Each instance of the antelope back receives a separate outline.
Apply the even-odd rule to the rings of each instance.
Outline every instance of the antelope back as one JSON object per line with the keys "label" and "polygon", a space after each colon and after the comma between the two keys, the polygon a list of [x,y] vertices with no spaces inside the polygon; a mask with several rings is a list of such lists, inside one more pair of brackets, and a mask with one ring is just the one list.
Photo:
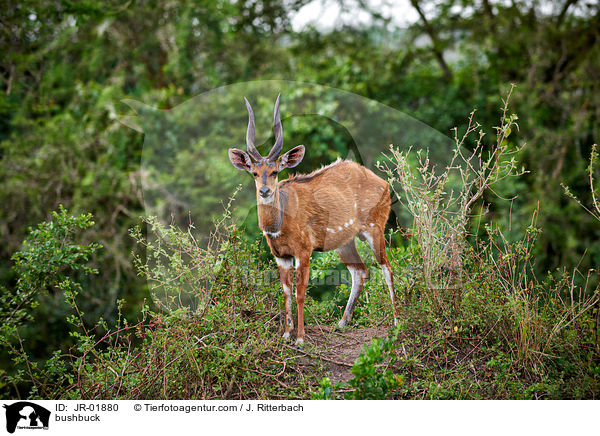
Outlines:
{"label": "antelope back", "polygon": [[360,232],[374,226],[384,229],[390,209],[389,187],[387,183],[371,171],[354,162],[339,160],[330,165],[307,175],[301,175],[282,181],[279,185],[290,197],[285,215],[296,221],[299,228],[310,230],[312,242],[320,250],[325,251],[339,247]]}

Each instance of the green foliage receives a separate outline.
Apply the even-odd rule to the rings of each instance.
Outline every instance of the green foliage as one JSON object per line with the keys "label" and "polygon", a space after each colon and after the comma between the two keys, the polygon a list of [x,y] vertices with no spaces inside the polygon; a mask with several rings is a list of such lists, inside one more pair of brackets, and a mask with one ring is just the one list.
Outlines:
{"label": "green foliage", "polygon": [[398,335],[397,331],[388,338],[377,338],[372,341],[370,345],[365,344],[364,351],[355,361],[351,371],[354,377],[348,382],[347,387],[351,391],[344,396],[348,399],[388,399],[393,397],[397,392],[399,387],[403,381],[402,376],[396,374],[389,368],[393,366],[396,360],[396,356],[394,352],[397,347],[396,343]]}
{"label": "green foliage", "polygon": [[[159,260],[154,262],[137,259],[138,271],[150,281],[159,310],[152,310],[145,303],[140,309],[137,322],[131,323],[123,316],[124,300],[117,301],[118,313],[114,326],[101,318],[90,326],[80,309],[82,285],[66,275],[67,270],[89,274],[97,272],[83,263],[100,246],[96,244],[78,245],[72,242],[75,231],[93,225],[89,216],[70,217],[62,208],[55,216],[56,222],[44,223],[30,233],[22,250],[15,255],[16,267],[21,278],[18,283],[34,290],[20,300],[3,297],[3,310],[8,316],[2,327],[2,342],[10,347],[13,371],[5,376],[4,390],[11,388],[32,398],[140,399],[147,398],[256,398],[301,397],[317,374],[304,373],[301,377],[293,370],[298,356],[280,340],[281,322],[279,312],[282,300],[276,283],[263,273],[276,268],[259,260],[259,244],[246,242],[235,225],[231,223],[228,209],[217,225],[208,249],[198,249],[190,229],[184,230],[159,224],[152,217],[146,220],[157,237],[156,241],[149,242],[142,238],[140,228],[131,234],[147,247],[147,259]],[[56,350],[41,359],[34,359],[19,331],[34,321],[30,311],[43,301],[40,294],[48,288],[61,293],[68,307],[65,316],[72,345],[64,350]],[[186,301],[177,290],[190,285],[192,298]]]}
{"label": "green foliage", "polygon": [[[343,392],[346,398],[389,398],[460,399],[502,398],[536,399],[541,398],[596,398],[599,381],[595,369],[600,359],[598,351],[598,306],[600,295],[593,270],[586,273],[576,269],[570,275],[564,272],[550,275],[541,284],[536,278],[534,255],[536,242],[541,232],[537,225],[537,211],[525,229],[515,231],[509,226],[507,235],[498,223],[485,224],[486,235],[470,234],[472,216],[468,207],[502,178],[518,174],[510,152],[506,161],[503,157],[504,142],[510,127],[503,125],[498,130],[498,141],[492,153],[497,161],[488,160],[478,166],[472,164],[481,154],[468,154],[462,160],[468,164],[466,170],[458,166],[450,166],[437,175],[429,165],[426,157],[412,162],[405,155],[392,150],[395,167],[387,170],[393,182],[399,178],[397,194],[406,200],[408,208],[414,217],[412,228],[407,229],[412,241],[410,251],[388,250],[395,276],[403,278],[399,287],[404,292],[400,313],[401,325],[391,338],[375,340],[356,361],[352,369],[353,379],[349,382],[332,385],[330,379],[323,379],[319,390],[312,394],[315,399],[331,399]],[[359,299],[355,322],[360,325],[367,312],[360,310],[369,303]],[[367,323],[383,318],[380,310],[368,313]],[[461,175],[451,184],[450,170],[457,170]],[[462,157],[461,142],[457,138],[455,155]],[[404,382],[395,384],[400,373]],[[509,117],[506,122],[512,123],[516,117]]]}
{"label": "green foliage", "polygon": [[78,232],[94,225],[91,214],[72,216],[61,205],[58,212],[52,212],[53,220],[39,224],[37,229],[31,229],[20,250],[13,255],[12,259],[15,263],[14,268],[18,275],[16,288],[19,293],[37,293],[61,286],[65,283],[73,283],[66,275],[64,270],[68,268],[72,272],[80,271],[84,274],[93,274],[99,272],[87,265],[93,254],[102,245],[95,243],[81,245],[74,243]]}
{"label": "green foliage", "polygon": [[[117,122],[127,108],[117,102],[128,97],[167,110],[202,92],[229,83],[278,78],[322,84],[358,94],[406,112],[443,133],[455,126],[464,127],[464,115],[476,107],[483,125],[489,125],[501,113],[497,98],[511,82],[518,84],[512,103],[521,115],[519,128],[531,146],[515,158],[532,172],[519,183],[512,180],[498,187],[501,196],[519,196],[512,207],[488,197],[492,212],[505,221],[510,214],[524,224],[540,200],[542,233],[536,249],[538,273],[579,263],[581,254],[588,249],[581,266],[594,267],[600,258],[596,242],[600,230],[592,217],[579,216],[577,208],[561,199],[556,186],[562,181],[587,205],[590,193],[580,177],[584,165],[580,156],[587,155],[597,135],[598,82],[590,72],[598,71],[598,45],[593,43],[598,22],[597,5],[566,1],[564,9],[542,10],[540,4],[465,1],[457,11],[454,2],[417,1],[413,4],[428,12],[430,27],[419,21],[404,29],[396,28],[393,21],[360,3],[374,19],[370,25],[341,22],[328,31],[309,26],[295,31],[290,25],[293,15],[306,1],[253,3],[220,1],[163,3],[154,1],[140,3],[87,1],[83,3],[27,0],[4,12],[0,32],[1,58],[0,129],[0,199],[5,206],[0,213],[0,276],[7,285],[16,279],[10,268],[10,257],[20,246],[28,227],[49,218],[48,212],[63,204],[75,212],[92,211],[98,224],[92,231],[105,248],[98,256],[102,275],[88,284],[114,317],[114,301],[123,296],[142,301],[145,284],[137,278],[129,257],[134,242],[126,234],[142,211],[141,135]],[[194,188],[184,200],[188,209],[206,210],[209,200],[225,198],[235,183],[222,161],[208,152],[214,139],[227,140],[230,147],[242,139],[207,117],[205,139],[193,147],[197,153],[180,157],[182,165],[165,186],[170,190],[178,179]],[[345,128],[312,116],[291,118],[285,139],[310,146],[305,169],[310,170],[346,152],[354,143]],[[208,112],[228,111],[230,106],[219,103]],[[425,37],[432,42],[431,28],[436,44],[416,44]],[[324,106],[333,104],[325,94],[318,98]],[[230,115],[244,127],[240,111]],[[391,132],[382,144],[398,142]],[[256,228],[250,213],[248,230]],[[290,91],[286,98],[301,98]],[[382,119],[378,125],[393,127]],[[464,145],[473,147],[475,138]],[[202,178],[209,170],[213,177]]]}
{"label": "green foliage", "polygon": [[[402,298],[400,324],[388,337],[372,339],[351,367],[352,378],[346,383],[333,383],[323,372],[324,367],[301,367],[298,352],[280,341],[282,301],[273,263],[261,261],[261,246],[242,238],[227,209],[216,225],[207,249],[198,247],[192,230],[162,225],[152,218],[146,219],[149,238],[144,238],[141,229],[132,229],[132,236],[148,250],[146,258],[137,257],[137,270],[149,281],[160,310],[142,306],[135,324],[123,317],[124,300],[117,302],[118,312],[114,326],[101,318],[91,324],[80,309],[83,290],[74,273],[90,274],[96,271],[86,265],[98,244],[78,245],[73,239],[92,224],[90,216],[70,216],[62,207],[52,221],[32,229],[22,248],[14,257],[20,285],[38,289],[16,308],[7,305],[21,300],[3,298],[3,311],[9,315],[3,325],[2,342],[10,347],[13,371],[3,376],[3,389],[28,390],[28,398],[142,399],[147,398],[305,398],[309,392],[313,399],[381,399],[404,398],[450,399],[503,398],[596,398],[600,381],[597,321],[598,290],[590,293],[588,287],[575,294],[572,275],[551,275],[541,284],[532,281],[531,254],[538,231],[533,220],[523,241],[508,242],[498,227],[489,229],[487,241],[461,252],[465,276],[453,305],[441,306],[428,297],[429,288],[421,278],[422,265],[415,242],[407,249],[391,248],[388,253]],[[73,345],[63,350],[55,350],[43,359],[33,359],[20,332],[34,321],[31,315],[46,291],[61,292],[69,311],[65,315]],[[389,323],[383,281],[372,276],[355,311],[354,326]],[[315,323],[335,319],[335,300],[308,300],[307,309]],[[334,264],[326,255],[314,267],[317,278]],[[191,299],[182,298],[183,289],[192,290]]]}
{"label": "green foliage", "polygon": [[[35,361],[32,355],[35,350],[25,348],[25,341],[36,345],[35,336],[26,328],[31,324],[37,322],[36,318],[43,314],[40,305],[47,301],[46,296],[50,293],[64,292],[67,303],[74,309],[75,296],[81,291],[82,286],[78,279],[98,272],[87,265],[93,255],[102,245],[95,243],[84,245],[77,244],[75,240],[81,231],[94,225],[91,214],[72,216],[61,206],[58,212],[52,212],[53,219],[38,225],[36,229],[31,229],[20,250],[13,255],[14,268],[18,278],[14,292],[4,292],[0,298],[0,314],[3,320],[0,332],[0,341],[7,349],[12,361],[12,368],[2,368],[6,372],[7,382],[17,389],[20,384],[29,385],[31,396],[61,395],[72,380],[60,350],[54,350],[51,358],[44,363]],[[78,310],[68,318],[70,323],[79,322],[83,327],[83,314]]]}
{"label": "green foliage", "polygon": [[374,338],[370,344],[365,344],[364,349],[352,366],[351,372],[354,377],[350,381],[333,386],[329,377],[325,377],[320,381],[319,389],[311,393],[311,398],[321,400],[335,399],[335,392],[344,392],[344,399],[365,400],[377,400],[390,399],[397,395],[403,382],[403,377],[391,370],[398,359],[394,351],[397,349],[398,329],[395,329],[388,338]]}
{"label": "green foliage", "polygon": [[567,196],[574,200],[596,220],[600,221],[600,206],[597,199],[600,195],[600,186],[595,186],[594,183],[595,172],[597,172],[598,157],[597,144],[593,144],[590,156],[590,162],[588,167],[586,170],[588,177],[590,187],[590,191],[592,199],[592,207],[589,208],[582,204],[573,192],[568,187],[561,183],[564,191]]}
{"label": "green foliage", "polygon": [[[307,0],[247,2],[202,1],[157,2],[21,0],[2,10],[0,33],[0,197],[0,301],[2,337],[12,354],[0,351],[3,392],[48,396],[125,397],[169,395],[154,380],[176,380],[176,394],[234,397],[238,385],[262,395],[293,384],[278,372],[295,362],[264,335],[256,348],[274,359],[262,369],[245,360],[246,372],[229,362],[227,343],[246,351],[239,337],[253,329],[275,331],[280,297],[274,282],[262,287],[261,271],[275,271],[256,226],[250,190],[239,194],[244,205],[231,213],[247,227],[222,228],[211,249],[182,230],[192,209],[197,228],[209,229],[220,212],[213,207],[241,182],[214,144],[239,147],[246,122],[240,95],[215,100],[200,113],[168,111],[174,118],[165,120],[164,113],[199,93],[227,84],[279,78],[339,88],[402,110],[441,132],[470,130],[464,115],[476,108],[481,125],[488,126],[501,115],[503,126],[513,126],[516,119],[503,115],[497,98],[516,82],[511,106],[519,115],[519,139],[506,130],[481,129],[489,136],[512,135],[496,144],[507,151],[504,169],[531,171],[519,178],[505,178],[483,194],[475,184],[471,213],[485,203],[490,221],[469,220],[472,240],[451,237],[462,224],[430,215],[424,226],[407,224],[422,240],[393,238],[390,256],[407,321],[398,339],[408,345],[394,371],[404,376],[401,398],[590,398],[598,392],[597,289],[600,260],[596,142],[599,135],[599,15],[597,2],[566,1],[554,8],[538,2],[419,0],[410,5],[427,13],[404,30],[362,1],[354,8],[372,15],[370,24],[339,20],[330,31],[311,26],[294,30],[291,19]],[[177,165],[160,179],[158,201],[150,205],[146,173],[140,163],[144,136],[118,123],[127,110],[122,99],[136,99],[162,110],[149,117],[166,150],[182,146],[174,127],[183,126],[192,147],[175,156]],[[343,126],[311,115],[284,120],[287,144],[304,143],[310,151],[299,170],[308,171],[356,148],[346,126],[359,126],[363,116],[346,109]],[[378,268],[371,268],[371,278],[358,302],[354,322],[358,326],[389,322],[390,311]],[[349,287],[344,280],[340,286],[321,284],[310,289],[317,298],[307,300],[307,320],[335,323]],[[302,101],[308,114],[337,106],[336,99],[326,91],[307,99],[299,89],[290,89],[283,103]],[[166,212],[177,211],[175,226],[162,226],[150,218],[129,236],[147,205]],[[368,136],[398,145],[399,127],[382,117]],[[340,265],[334,254],[315,259],[312,275],[316,281]],[[413,213],[449,199],[435,189],[422,191]],[[464,140],[464,151],[494,152],[494,145],[473,134]],[[199,309],[209,318],[199,321],[203,329],[229,332],[195,341],[193,327]],[[165,313],[144,303],[148,291],[162,293]],[[257,119],[266,119],[273,102],[256,101]],[[238,375],[228,393],[229,380],[209,358]],[[186,370],[200,362],[210,367],[200,379]],[[134,364],[129,345],[150,351]],[[275,380],[276,390],[257,388],[260,377]],[[136,390],[135,384],[148,374],[143,362],[159,369]],[[216,112],[231,120],[239,131],[215,119]],[[447,188],[460,188],[460,176],[447,179]],[[461,266],[461,286],[454,284],[456,260]],[[404,156],[412,174],[418,175],[413,157]],[[170,360],[159,361],[160,347],[169,350]],[[182,186],[191,187],[182,198],[172,194]],[[449,239],[461,250],[443,250]],[[251,324],[253,315],[273,323]],[[223,330],[230,320],[240,331]],[[76,215],[58,209],[63,204]]]}
{"label": "green foliage", "polygon": [[[463,272],[463,251],[467,249],[467,243],[475,216],[473,210],[478,204],[482,212],[477,217],[480,222],[485,213],[480,200],[505,180],[523,175],[526,171],[517,167],[515,156],[521,151],[521,147],[515,147],[509,140],[512,129],[516,127],[517,115],[508,113],[508,105],[513,89],[511,88],[504,102],[500,125],[494,128],[497,132],[495,143],[487,147],[483,143],[484,131],[474,119],[474,111],[470,115],[465,133],[460,138],[455,128],[455,141],[451,159],[448,165],[440,169],[431,161],[429,149],[416,151],[416,157],[409,151],[405,153],[391,146],[388,160],[377,164],[386,174],[394,194],[409,213],[413,223],[409,233],[419,248],[422,279],[429,291],[429,296],[440,308],[452,303],[447,297],[447,291],[451,291],[455,301],[459,296]],[[472,136],[476,136],[473,150],[464,149]]]}

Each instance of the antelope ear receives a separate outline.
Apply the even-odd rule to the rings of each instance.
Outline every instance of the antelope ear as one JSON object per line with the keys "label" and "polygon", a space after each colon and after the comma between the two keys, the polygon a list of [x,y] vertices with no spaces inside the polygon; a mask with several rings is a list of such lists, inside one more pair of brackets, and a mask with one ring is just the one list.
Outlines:
{"label": "antelope ear", "polygon": [[241,150],[233,148],[228,149],[229,158],[232,164],[236,169],[244,171],[251,171],[252,165],[251,167],[251,162],[250,158],[247,153]]}
{"label": "antelope ear", "polygon": [[304,145],[298,145],[283,155],[278,159],[278,166],[280,170],[286,168],[292,168],[296,166],[301,162],[303,158],[305,153],[305,149]]}

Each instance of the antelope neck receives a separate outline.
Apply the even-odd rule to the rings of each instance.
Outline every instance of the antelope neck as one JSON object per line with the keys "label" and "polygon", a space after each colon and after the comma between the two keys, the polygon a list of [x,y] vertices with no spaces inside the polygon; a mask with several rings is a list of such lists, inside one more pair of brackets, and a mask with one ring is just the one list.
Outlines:
{"label": "antelope neck", "polygon": [[274,194],[275,198],[271,204],[264,204],[258,203],[258,212],[259,224],[264,233],[277,234],[280,232],[283,221],[284,210],[283,211],[286,200],[285,192],[281,191],[278,186]]}

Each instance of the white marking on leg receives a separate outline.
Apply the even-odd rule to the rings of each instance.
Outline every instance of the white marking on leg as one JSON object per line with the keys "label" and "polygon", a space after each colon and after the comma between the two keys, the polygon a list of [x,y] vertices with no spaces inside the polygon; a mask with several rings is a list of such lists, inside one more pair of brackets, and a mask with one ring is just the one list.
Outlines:
{"label": "white marking on leg", "polygon": [[[283,289],[285,298],[286,312],[286,325],[291,328],[293,328],[293,322],[291,310],[292,308],[292,300],[291,291],[289,287],[287,285],[283,284]],[[289,338],[289,333],[287,333],[287,338],[285,334],[284,335],[285,339]],[[289,314],[288,311],[288,307],[289,309]]]}
{"label": "white marking on leg", "polygon": [[352,279],[352,285],[350,294],[344,313],[344,318],[338,323],[338,327],[343,328],[347,322],[351,321],[353,309],[354,309],[358,295],[358,293],[362,285],[364,276],[364,272],[360,269],[348,265],[348,270],[350,271]]}
{"label": "white marking on leg", "polygon": [[292,261],[291,259],[275,257],[275,258],[277,265],[285,269],[288,269],[292,267]]}
{"label": "white marking on leg", "polygon": [[[300,269],[301,264],[300,260],[298,257],[294,257],[295,263],[295,268],[297,271],[299,267]],[[294,297],[297,297],[297,284],[294,288]]]}
{"label": "white marking on leg", "polygon": [[367,240],[367,241],[373,252],[375,252],[374,243],[372,235],[364,231],[359,233]]}
{"label": "white marking on leg", "polygon": [[391,272],[387,266],[386,264],[382,265],[381,266],[383,272],[384,278],[387,284],[390,291],[390,292],[393,291],[393,287],[392,283]]}
{"label": "white marking on leg", "polygon": [[289,287],[287,285],[283,285],[284,294],[286,299],[286,307],[291,307],[292,303],[291,295],[291,291]]}
{"label": "white marking on leg", "polygon": [[[388,286],[389,292],[392,303],[393,305],[395,301],[394,290],[393,288],[391,272],[386,264],[382,265],[381,266],[383,273],[384,278]],[[398,321],[395,316],[395,310],[393,307],[394,313],[394,325],[398,325]]]}

